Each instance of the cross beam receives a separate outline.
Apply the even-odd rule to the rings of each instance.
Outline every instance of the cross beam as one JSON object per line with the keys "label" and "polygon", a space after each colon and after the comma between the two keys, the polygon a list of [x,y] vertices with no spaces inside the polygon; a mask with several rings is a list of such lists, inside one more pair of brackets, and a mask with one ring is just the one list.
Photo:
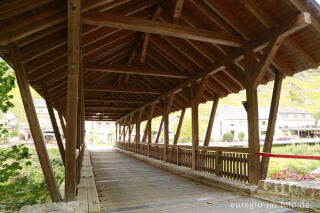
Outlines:
{"label": "cross beam", "polygon": [[138,88],[122,87],[104,86],[102,87],[88,86],[84,89],[87,91],[96,91],[105,92],[109,91],[111,92],[128,93],[135,93],[152,94],[161,94],[161,91],[155,89],[147,88]]}
{"label": "cross beam", "polygon": [[210,31],[201,29],[197,29],[180,25],[167,23],[160,23],[160,22],[131,17],[121,16],[108,13],[88,12],[83,15],[83,23],[90,25],[95,25],[129,30],[150,33],[163,35],[182,38],[195,40],[223,45],[238,47],[242,46],[245,42],[239,37],[220,32]]}
{"label": "cross beam", "polygon": [[147,75],[165,77],[181,78],[185,78],[189,77],[188,73],[184,73],[180,71],[174,70],[170,70],[170,71],[165,69],[159,68],[154,69],[154,68],[143,67],[133,66],[116,65],[96,64],[91,64],[86,66],[86,71],[104,72],[119,73],[133,74],[140,75]]}

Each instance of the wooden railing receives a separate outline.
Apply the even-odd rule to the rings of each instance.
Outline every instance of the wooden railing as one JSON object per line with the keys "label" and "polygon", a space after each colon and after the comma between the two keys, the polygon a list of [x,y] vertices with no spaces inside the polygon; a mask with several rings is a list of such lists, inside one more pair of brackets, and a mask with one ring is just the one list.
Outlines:
{"label": "wooden railing", "polygon": [[[207,173],[227,178],[245,182],[248,182],[248,148],[219,147],[208,147],[198,146],[196,153],[196,170]],[[148,145],[147,143],[122,143],[117,143],[117,147],[122,149],[144,155],[153,158],[160,160],[164,160],[164,153],[165,149],[163,144],[152,144]],[[167,162],[170,163],[176,164],[183,167],[192,168],[192,146],[178,145],[169,145],[167,148]]]}

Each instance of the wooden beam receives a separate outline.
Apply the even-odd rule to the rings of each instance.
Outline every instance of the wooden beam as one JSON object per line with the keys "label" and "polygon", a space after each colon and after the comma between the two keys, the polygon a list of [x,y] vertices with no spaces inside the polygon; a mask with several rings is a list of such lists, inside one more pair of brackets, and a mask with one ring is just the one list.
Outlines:
{"label": "wooden beam", "polygon": [[116,128],[116,141],[115,141],[117,144],[118,140],[118,122],[115,122]]}
{"label": "wooden beam", "polygon": [[165,98],[163,103],[164,107],[163,110],[164,128],[164,160],[166,163],[167,159],[167,151],[169,144],[169,116],[171,107],[174,97],[174,95],[170,96]]}
{"label": "wooden beam", "polygon": [[4,3],[1,5],[0,6],[0,20],[7,19],[25,12],[42,6],[42,5],[50,3],[54,1],[55,0],[30,0],[26,2],[24,1],[14,0],[9,3],[9,4]]}
{"label": "wooden beam", "polygon": [[213,126],[216,113],[219,101],[219,97],[217,96],[216,96],[213,103],[210,116],[209,120],[206,134],[203,146],[209,146],[210,141],[211,137],[212,131]]}
{"label": "wooden beam", "polygon": [[173,23],[178,24],[179,22],[180,15],[181,15],[184,2],[184,0],[175,0],[173,10]]}
{"label": "wooden beam", "polygon": [[194,84],[193,84],[190,89],[191,97],[191,110],[192,128],[192,169],[196,170],[196,163],[197,149],[199,145],[199,126],[198,107],[199,103],[198,101],[196,85]]}
{"label": "wooden beam", "polygon": [[203,96],[203,94],[207,87],[208,83],[210,79],[210,77],[211,76],[208,75],[204,76],[201,80],[200,84],[195,87],[193,87],[197,90],[193,93],[194,95],[194,99],[193,101],[199,104],[201,99]]}
{"label": "wooden beam", "polygon": [[58,111],[59,118],[61,127],[62,127],[63,132],[65,139],[66,137],[66,126],[62,115],[60,111]]}
{"label": "wooden beam", "polygon": [[115,110],[128,111],[134,109],[133,107],[117,106],[86,106],[86,109],[89,110],[93,111],[95,110],[99,111],[103,110],[101,111],[108,110]]}
{"label": "wooden beam", "polygon": [[249,175],[248,179],[250,184],[257,184],[260,177],[260,159],[256,153],[260,151],[259,126],[258,102],[257,88],[250,85],[251,78],[250,77],[255,71],[257,66],[256,65],[256,61],[255,56],[253,52],[248,52],[245,57],[245,64],[247,76],[246,79],[248,87],[246,88],[247,108],[248,132],[248,136],[249,158],[249,165],[248,167]]}
{"label": "wooden beam", "polygon": [[189,27],[167,23],[153,21],[147,20],[131,17],[121,16],[108,13],[88,12],[83,15],[83,24],[94,25],[130,30],[170,36],[201,41],[223,45],[233,46],[238,47],[243,46],[244,42],[241,38],[227,34],[219,32],[210,31],[201,29],[196,29]]}
{"label": "wooden beam", "polygon": [[15,44],[11,44],[10,47],[11,57],[19,89],[26,114],[30,128],[34,141],[35,146],[44,177],[46,181],[48,190],[50,194],[51,198],[53,202],[61,202],[62,200],[60,192],[54,176],[45,144],[41,129],[35,109],[30,90],[25,70],[22,61],[21,55],[18,46]]}
{"label": "wooden beam", "polygon": [[125,143],[126,133],[125,126],[126,128],[125,121],[123,124],[123,136],[122,140],[124,140],[121,142]]}
{"label": "wooden beam", "polygon": [[43,89],[43,90],[47,107],[51,122],[54,132],[55,136],[58,146],[61,157],[62,160],[65,165],[65,151],[61,136],[60,132],[59,131],[59,127],[58,127],[55,115],[52,104],[51,103],[50,94],[49,96],[48,91],[45,85]]}
{"label": "wooden beam", "polygon": [[250,37],[249,32],[237,17],[230,11],[224,6],[222,4],[220,1],[204,0],[202,2],[222,19],[224,23],[225,22],[228,23],[233,29],[234,30],[240,34],[246,41],[250,41]]}
{"label": "wooden beam", "polygon": [[143,111],[142,109],[141,112],[140,110],[137,114],[136,121],[136,143],[139,143],[140,141],[140,129],[141,119]]}
{"label": "wooden beam", "polygon": [[163,125],[164,121],[164,117],[162,115],[162,118],[160,122],[159,128],[157,133],[157,137],[156,138],[155,143],[158,144],[162,130]]}
{"label": "wooden beam", "polygon": [[256,67],[256,69],[252,74],[254,75],[249,78],[251,79],[249,83],[255,87],[257,87],[264,76],[271,63],[273,59],[276,55],[284,39],[283,37],[277,37],[269,42],[268,46],[267,46],[262,59],[259,63],[258,67]]}
{"label": "wooden beam", "polygon": [[[142,46],[141,50],[140,59],[140,63],[144,63],[145,61],[146,56],[147,52],[148,45],[149,43],[150,33],[144,33],[143,36]],[[157,8],[154,14],[153,15],[151,20],[155,20],[158,19],[162,11],[161,7],[157,7]]]}
{"label": "wooden beam", "polygon": [[183,108],[181,111],[181,115],[180,116],[178,125],[175,136],[174,141],[173,145],[174,144],[175,146],[178,142],[180,134],[181,129],[183,122],[184,117],[186,109],[187,108]]}
{"label": "wooden beam", "polygon": [[246,52],[254,51],[255,52],[259,51],[265,47],[271,40],[280,36],[285,37],[290,35],[304,28],[310,24],[310,14],[306,13],[302,13],[292,19],[288,19],[286,24],[280,25],[282,26],[271,32],[269,36],[262,37],[262,38],[245,46],[242,50],[236,51],[213,64],[202,71],[197,73],[193,76],[185,80],[173,88],[163,93],[159,96],[144,104],[140,107],[126,115],[122,119],[150,105],[155,102],[157,102],[162,99],[172,94],[177,93],[181,91],[186,87],[202,78],[206,75],[211,74],[211,75],[225,69],[226,64],[227,64],[241,60]]}
{"label": "wooden beam", "polygon": [[87,91],[99,91],[104,92],[108,91],[112,92],[127,93],[134,93],[151,94],[161,94],[162,92],[158,90],[149,88],[140,88],[122,87],[104,86],[102,87],[92,86],[88,86],[84,89]]}
{"label": "wooden beam", "polygon": [[304,61],[312,68],[316,68],[320,65],[316,62],[316,60],[311,57],[306,51],[299,46],[298,45],[295,41],[289,38],[287,38],[284,43],[284,45],[288,47],[288,48],[293,50],[294,52],[298,54],[300,58]]}
{"label": "wooden beam", "polygon": [[129,98],[110,97],[106,98],[96,97],[92,97],[88,98],[85,98],[85,102],[110,102],[115,103],[113,102],[122,103],[144,103],[144,101],[139,99]]}
{"label": "wooden beam", "polygon": [[121,73],[132,74],[150,76],[168,77],[179,78],[185,78],[189,77],[188,73],[183,72],[176,70],[168,70],[160,68],[153,69],[153,68],[144,67],[132,66],[116,65],[96,64],[90,64],[85,67],[86,71],[100,72],[115,73]]}
{"label": "wooden beam", "polygon": [[53,14],[55,15],[48,16],[39,20],[39,17],[36,16],[31,18],[30,20],[27,20],[31,23],[27,26],[24,26],[13,31],[6,31],[0,34],[0,45],[6,45],[10,43],[26,37],[31,35],[35,33],[60,23],[66,20],[65,11],[60,11]]}
{"label": "wooden beam", "polygon": [[[263,151],[263,152],[267,153],[271,153],[272,146],[274,134],[275,127],[277,118],[279,103],[280,99],[282,82],[283,76],[278,72],[277,71],[276,76],[274,83],[273,93],[272,97],[270,110],[269,114],[268,125],[264,144]],[[266,179],[269,163],[269,157],[262,156],[261,161],[261,179]]]}
{"label": "wooden beam", "polygon": [[152,142],[152,120],[155,107],[155,104],[154,104],[149,107],[148,116],[148,120],[147,124],[148,128],[148,156],[150,156],[150,145]]}
{"label": "wooden beam", "polygon": [[77,183],[76,157],[77,133],[78,102],[79,94],[79,80],[81,69],[81,37],[80,39],[81,31],[81,0],[69,0],[68,3],[68,73],[67,94],[66,125],[67,132],[66,141],[66,156],[65,179],[65,201],[73,201],[76,199]]}
{"label": "wooden beam", "polygon": [[146,124],[142,139],[142,142],[146,142],[147,136],[148,136],[147,131],[148,133],[148,129],[149,125],[148,127],[148,121],[147,124]]}
{"label": "wooden beam", "polygon": [[275,27],[275,26],[274,22],[266,12],[260,8],[260,7],[256,1],[257,0],[240,0],[240,1],[255,17],[264,25],[269,29],[271,29]]}
{"label": "wooden beam", "polygon": [[[293,5],[301,12],[310,12],[310,11],[304,4],[301,0],[291,0],[287,1],[289,2]],[[314,28],[314,29],[320,33],[320,22],[318,18],[313,15],[311,15],[311,24]]]}
{"label": "wooden beam", "polygon": [[[81,134],[81,145],[82,147],[85,143],[85,118],[86,114],[85,103],[84,84],[84,74],[82,71],[80,74],[80,84],[79,89],[80,93],[79,95],[80,101],[79,99],[80,107],[80,114]],[[82,161],[81,164],[80,166],[82,166]]]}

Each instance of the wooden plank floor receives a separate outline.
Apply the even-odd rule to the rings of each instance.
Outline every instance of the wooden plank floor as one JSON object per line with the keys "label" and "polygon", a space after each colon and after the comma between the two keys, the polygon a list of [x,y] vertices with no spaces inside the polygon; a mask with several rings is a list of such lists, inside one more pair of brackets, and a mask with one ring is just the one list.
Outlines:
{"label": "wooden plank floor", "polygon": [[[291,210],[283,208],[266,206],[268,204],[255,199],[242,196],[206,185],[202,183],[196,182],[168,172],[133,158],[117,152],[115,149],[99,151],[95,150],[90,152],[93,163],[93,170],[95,177],[101,208],[101,212],[140,212],[173,212],[178,213],[187,212],[205,212],[235,212],[239,213],[246,212],[295,212]],[[263,205],[262,207],[250,208],[250,205]],[[249,205],[246,209],[245,205]]]}

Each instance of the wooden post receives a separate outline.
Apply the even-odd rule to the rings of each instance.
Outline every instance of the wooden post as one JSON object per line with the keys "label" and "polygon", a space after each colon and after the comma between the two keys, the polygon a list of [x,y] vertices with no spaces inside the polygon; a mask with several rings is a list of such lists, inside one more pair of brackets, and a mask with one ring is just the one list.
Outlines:
{"label": "wooden post", "polygon": [[65,151],[64,147],[59,130],[55,116],[53,108],[51,102],[49,94],[46,86],[44,86],[43,89],[44,94],[47,107],[51,122],[54,132],[55,136],[58,146],[61,157],[64,164],[65,166]]}
{"label": "wooden post", "polygon": [[76,173],[76,157],[77,133],[78,104],[79,94],[79,76],[81,69],[81,40],[80,36],[81,32],[81,0],[69,0],[68,3],[68,73],[67,96],[67,104],[66,119],[67,125],[66,156],[65,179],[65,201],[74,201],[76,198],[76,186],[77,180]]}
{"label": "wooden post", "polygon": [[197,85],[193,83],[190,89],[191,106],[192,118],[192,169],[196,170],[197,151],[199,144],[199,128],[198,107],[201,99],[209,80],[209,75],[205,75],[202,79],[199,85]]}
{"label": "wooden post", "polygon": [[118,122],[115,123],[116,127],[116,144],[118,141],[117,142],[118,137]]}
{"label": "wooden post", "polygon": [[123,125],[123,136],[122,140],[124,140],[121,142],[125,143],[126,133],[126,129],[125,131],[126,126],[124,122]]}
{"label": "wooden post", "polygon": [[58,202],[62,201],[61,195],[56,182],[50,162],[49,158],[40,126],[36,112],[34,106],[27,78],[22,61],[21,55],[18,46],[15,44],[10,45],[10,50],[12,58],[12,62],[16,76],[22,100],[30,128],[34,141],[35,146],[39,160],[47,185],[47,187],[53,202]]}
{"label": "wooden post", "polygon": [[246,81],[247,89],[246,87],[247,108],[248,130],[248,136],[249,158],[249,162],[248,169],[249,175],[248,180],[249,178],[249,183],[253,184],[257,184],[260,177],[260,159],[256,153],[259,152],[260,147],[259,134],[259,122],[258,107],[258,103],[257,88],[253,86],[252,80],[251,76],[257,66],[257,62],[253,52],[250,52],[245,55],[245,60],[247,72]]}
{"label": "wooden post", "polygon": [[215,158],[215,175],[217,176],[221,176],[222,166],[222,151],[216,151]]}
{"label": "wooden post", "polygon": [[139,143],[140,141],[140,129],[141,119],[143,111],[142,110],[138,112],[136,120],[136,143]]}
{"label": "wooden post", "polygon": [[66,138],[67,137],[66,134],[66,128],[64,120],[62,115],[60,111],[58,111],[58,114],[60,122],[61,127],[63,131],[64,137]]}
{"label": "wooden post", "polygon": [[207,129],[206,135],[203,146],[207,146],[209,145],[212,132],[212,130],[213,126],[216,113],[217,108],[218,106],[219,98],[217,95],[214,100],[214,103],[213,103],[211,112],[209,121]]}
{"label": "wooden post", "polygon": [[164,108],[163,112],[164,124],[164,160],[166,163],[167,159],[167,151],[169,143],[169,116],[170,110],[174,95],[169,96],[171,97],[166,97],[164,100]]}
{"label": "wooden post", "polygon": [[159,141],[159,140],[162,130],[164,119],[163,115],[159,126],[159,128],[157,134],[157,136],[155,142],[157,145]]}
{"label": "wooden post", "polygon": [[150,145],[152,142],[152,118],[155,106],[155,104],[152,104],[149,109],[148,118],[148,124],[147,122],[148,128],[148,156],[150,156]]}
{"label": "wooden post", "polygon": [[191,106],[192,116],[191,114],[192,118],[192,169],[196,170],[196,159],[197,149],[199,145],[199,128],[198,123],[199,125],[198,112],[198,102],[193,102],[192,100],[192,108]]}
{"label": "wooden post", "polygon": [[178,142],[179,137],[181,129],[183,122],[184,117],[186,109],[185,108],[181,110],[181,113],[178,125],[176,132],[175,138],[174,139],[174,143],[172,144],[176,145]]}
{"label": "wooden post", "polygon": [[142,138],[142,142],[146,142],[146,141],[148,134],[148,130],[149,132],[148,128],[149,126],[147,121],[147,123],[145,127],[144,133]]}
{"label": "wooden post", "polygon": [[[274,133],[277,117],[278,110],[281,91],[282,81],[283,77],[279,72],[276,73],[276,79],[275,77],[273,92],[271,105],[269,115],[268,124],[264,145],[263,152],[270,153],[271,153],[272,146]],[[261,179],[266,179],[268,168],[269,162],[269,158],[264,156],[262,156],[261,161]]]}

